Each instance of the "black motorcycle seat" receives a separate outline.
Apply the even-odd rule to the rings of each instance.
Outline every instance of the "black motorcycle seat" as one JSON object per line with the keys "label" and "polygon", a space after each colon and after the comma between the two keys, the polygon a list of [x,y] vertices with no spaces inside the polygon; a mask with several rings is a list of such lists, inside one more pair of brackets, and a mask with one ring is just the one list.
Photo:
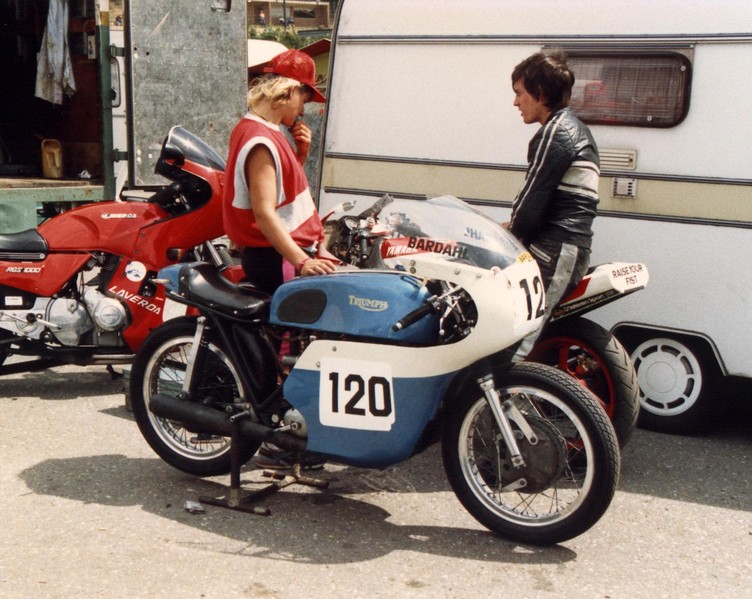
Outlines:
{"label": "black motorcycle seat", "polygon": [[20,232],[7,234],[0,234],[0,258],[4,259],[31,260],[39,260],[44,259],[48,251],[47,241],[40,235],[36,229],[29,229]]}
{"label": "black motorcycle seat", "polygon": [[212,310],[235,317],[244,318],[268,318],[271,297],[257,289],[237,285],[226,279],[214,265],[207,263],[193,263],[181,268],[179,288],[180,295],[200,307],[204,306]]}

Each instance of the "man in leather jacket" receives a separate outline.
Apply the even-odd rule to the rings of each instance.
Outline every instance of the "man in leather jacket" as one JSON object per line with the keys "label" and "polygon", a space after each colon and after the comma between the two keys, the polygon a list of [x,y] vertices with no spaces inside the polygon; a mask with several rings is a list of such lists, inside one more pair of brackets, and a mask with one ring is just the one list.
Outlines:
{"label": "man in leather jacket", "polygon": [[[505,226],[524,243],[538,263],[546,292],[546,321],[555,306],[583,277],[589,265],[593,223],[598,202],[599,157],[596,144],[588,127],[581,122],[568,106],[574,79],[563,50],[533,54],[515,67],[511,77],[515,95],[514,104],[518,108],[525,123],[542,125],[530,142],[528,150],[528,168],[524,184],[513,203],[511,219]],[[517,357],[527,355],[537,336],[525,339]]]}

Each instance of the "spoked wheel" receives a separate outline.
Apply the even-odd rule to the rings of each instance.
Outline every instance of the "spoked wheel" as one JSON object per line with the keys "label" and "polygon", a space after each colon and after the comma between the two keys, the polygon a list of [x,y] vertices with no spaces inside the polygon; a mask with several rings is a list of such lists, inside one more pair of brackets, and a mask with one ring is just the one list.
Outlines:
{"label": "spoked wheel", "polygon": [[[158,393],[177,396],[183,385],[196,327],[195,320],[181,319],[162,325],[149,336],[139,351],[131,369],[130,396],[134,416],[144,437],[155,452],[164,460],[175,468],[196,476],[213,476],[230,473],[230,438],[186,428],[183,423],[156,416],[148,408],[151,397]],[[217,407],[244,402],[242,388],[236,368],[218,343],[211,340],[207,347],[203,369],[193,375],[202,377],[192,400]],[[247,442],[241,447],[241,459],[244,463],[253,456],[259,444]]]}
{"label": "spoked wheel", "polygon": [[570,317],[546,325],[527,360],[552,365],[576,379],[597,397],[611,420],[621,447],[625,446],[636,428],[640,405],[638,380],[628,352],[610,332],[592,321],[577,317]]}
{"label": "spoked wheel", "polygon": [[[522,466],[514,464],[487,400],[477,385],[470,385],[449,410],[442,445],[444,465],[455,494],[471,515],[492,531],[511,540],[531,544],[553,544],[570,539],[586,531],[598,521],[611,502],[618,482],[620,459],[617,440],[611,424],[599,403],[582,385],[555,369],[542,364],[524,363],[496,373],[495,384],[503,403],[508,402],[522,414],[526,427],[509,418],[524,462]],[[536,439],[529,441],[531,431]]]}

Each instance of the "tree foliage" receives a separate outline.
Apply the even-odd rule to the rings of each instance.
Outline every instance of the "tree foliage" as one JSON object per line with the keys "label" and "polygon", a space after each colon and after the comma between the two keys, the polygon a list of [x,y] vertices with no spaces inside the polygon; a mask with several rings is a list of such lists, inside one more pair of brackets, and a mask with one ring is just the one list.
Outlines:
{"label": "tree foliage", "polygon": [[248,31],[248,35],[249,39],[258,39],[276,41],[281,43],[289,48],[300,48],[304,46],[306,42],[301,38],[296,30],[292,27],[285,28],[281,27],[273,27],[269,26],[265,27],[249,26]]}

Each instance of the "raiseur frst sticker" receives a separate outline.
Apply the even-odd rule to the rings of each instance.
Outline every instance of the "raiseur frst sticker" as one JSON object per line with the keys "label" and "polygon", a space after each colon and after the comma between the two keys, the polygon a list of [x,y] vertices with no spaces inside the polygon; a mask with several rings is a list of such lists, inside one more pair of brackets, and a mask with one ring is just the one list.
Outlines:
{"label": "raiseur frst sticker", "polygon": [[137,282],[141,281],[146,277],[147,270],[144,264],[140,262],[136,261],[132,261],[127,264],[125,268],[125,274],[127,279],[133,282]]}
{"label": "raiseur frst sticker", "polygon": [[319,415],[322,425],[342,428],[377,431],[389,431],[395,421],[395,407],[391,366],[387,363],[331,358],[321,359],[319,405]]}

